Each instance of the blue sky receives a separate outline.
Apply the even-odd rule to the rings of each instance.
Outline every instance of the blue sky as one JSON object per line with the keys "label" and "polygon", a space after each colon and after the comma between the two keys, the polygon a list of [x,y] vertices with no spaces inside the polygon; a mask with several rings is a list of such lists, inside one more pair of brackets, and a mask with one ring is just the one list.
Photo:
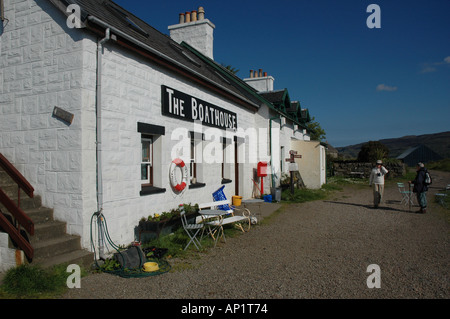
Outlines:
{"label": "blue sky", "polygon": [[[409,1],[391,0],[341,0],[280,0],[276,1],[256,0],[235,1],[203,0],[140,1],[136,0],[114,0],[120,5],[135,14],[161,32],[167,34],[169,25],[178,24],[178,13],[195,10],[202,5],[205,10],[205,17],[215,24],[214,37],[214,59],[221,64],[230,65],[239,70],[237,75],[242,78],[248,77],[250,69],[262,69],[275,78],[274,89],[288,88],[291,100],[299,100],[326,132],[326,140],[335,147],[350,145],[372,140],[450,131],[450,0]],[[373,12],[366,12],[368,5],[374,3],[380,7],[381,28],[368,28],[365,21]]]}

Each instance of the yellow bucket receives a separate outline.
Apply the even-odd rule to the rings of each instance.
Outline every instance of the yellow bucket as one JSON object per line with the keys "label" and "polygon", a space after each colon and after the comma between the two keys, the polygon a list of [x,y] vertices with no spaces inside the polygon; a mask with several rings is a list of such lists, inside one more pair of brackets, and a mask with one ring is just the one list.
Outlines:
{"label": "yellow bucket", "polygon": [[235,206],[240,206],[242,202],[242,196],[239,196],[236,195],[232,196],[232,204]]}
{"label": "yellow bucket", "polygon": [[147,262],[143,264],[144,268],[144,271],[147,272],[151,272],[159,270],[159,267],[157,263],[155,262]]}

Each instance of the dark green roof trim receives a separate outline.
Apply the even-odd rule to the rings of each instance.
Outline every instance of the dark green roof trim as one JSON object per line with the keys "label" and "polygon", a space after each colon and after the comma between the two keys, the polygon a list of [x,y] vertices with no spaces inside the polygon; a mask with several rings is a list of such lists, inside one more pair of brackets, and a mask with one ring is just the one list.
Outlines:
{"label": "dark green roof trim", "polygon": [[[285,108],[281,110],[275,106],[275,105],[262,95],[258,93],[255,89],[239,78],[224,67],[220,65],[213,60],[207,57],[185,42],[181,42],[180,45],[188,49],[189,50],[206,63],[213,68],[222,76],[229,80],[231,84],[237,86],[241,90],[248,94],[261,103],[267,105],[270,109],[274,111],[278,114],[285,117],[306,130],[306,126],[296,118],[286,113]],[[289,95],[286,88],[283,94],[283,100],[288,99],[289,101]]]}

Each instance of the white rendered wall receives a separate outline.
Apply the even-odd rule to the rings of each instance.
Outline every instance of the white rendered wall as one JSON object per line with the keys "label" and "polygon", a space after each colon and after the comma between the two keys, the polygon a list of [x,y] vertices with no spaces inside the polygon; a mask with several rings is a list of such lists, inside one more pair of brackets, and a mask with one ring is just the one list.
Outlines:
{"label": "white rendered wall", "polygon": [[[9,21],[0,37],[0,150],[33,185],[36,194],[41,195],[44,206],[54,208],[54,215],[56,219],[67,221],[67,232],[84,236],[84,247],[88,246],[86,223],[86,216],[95,211],[96,204],[95,181],[95,72],[96,58],[95,53],[96,43],[81,30],[69,29],[66,24],[66,18],[50,2],[42,0],[26,0],[20,1],[6,0],[4,4],[5,16]],[[69,125],[52,116],[55,105],[73,114],[73,122]]]}
{"label": "white rendered wall", "polygon": [[[96,59],[97,39],[80,30],[67,28],[65,16],[45,0],[5,0],[5,15],[9,22],[0,38],[0,150],[32,184],[37,194],[42,196],[43,205],[54,209],[54,218],[67,222],[67,233],[81,235],[83,248],[90,248],[90,224],[92,214],[97,210],[96,181]],[[256,114],[227,100],[136,55],[107,42],[103,52],[102,105],[102,170],[104,199],[103,210],[112,239],[118,244],[127,244],[134,240],[134,230],[141,218],[175,208],[182,203],[198,203],[212,201],[212,192],[221,186],[221,163],[202,164],[204,188],[188,189],[180,195],[174,194],[169,183],[169,166],[172,160],[171,151],[179,141],[172,138],[172,133],[181,127],[193,132],[193,124],[161,115],[161,84],[237,113],[238,127],[248,133],[252,129],[258,132],[256,145],[262,150],[254,161],[250,161],[250,137],[245,135],[246,143],[241,150],[245,154],[243,163],[239,164],[239,181],[240,195],[246,198],[252,197],[253,171],[262,156],[267,156],[269,119],[271,114],[265,106]],[[137,130],[137,122],[164,126],[166,133],[155,146],[160,152],[160,166],[155,168],[156,185],[166,189],[165,193],[140,196],[141,135]],[[302,138],[302,134],[293,131],[289,124],[280,129],[280,143],[289,152],[289,142],[293,137]],[[69,125],[52,116],[55,105],[75,115],[73,122]],[[230,199],[235,193],[234,163],[228,166],[229,177],[233,182],[225,185],[226,196]],[[206,140],[203,145],[222,147],[220,142],[216,143]],[[266,178],[265,186],[270,188],[270,179]],[[274,123],[273,128],[279,128],[279,123]]]}
{"label": "white rendered wall", "polygon": [[[172,189],[169,182],[169,167],[172,160],[172,149],[180,143],[178,135],[172,136],[172,132],[189,131],[194,131],[193,123],[161,115],[161,85],[165,85],[179,91],[236,113],[238,128],[255,127],[254,113],[236,105],[179,76],[151,63],[108,42],[105,48],[103,57],[102,104],[102,121],[103,131],[102,144],[104,199],[103,212],[108,221],[108,226],[113,239],[119,243],[128,243],[134,239],[133,231],[141,218],[172,209],[183,203],[199,203],[213,201],[212,193],[221,186],[221,163],[202,164],[203,177],[201,181],[207,185],[201,188],[187,189],[181,194],[176,194]],[[154,167],[154,185],[166,189],[164,193],[141,196],[140,164],[141,158],[141,134],[137,130],[137,122],[165,126],[165,135],[160,137],[154,147],[154,152],[158,152],[160,165]],[[253,164],[246,161],[240,171],[241,195],[247,198],[251,196],[250,184]],[[203,127],[206,139],[203,143],[204,155],[213,154],[207,151],[215,147],[222,149],[222,143],[208,140],[209,132],[215,137],[222,133],[225,138],[225,131]],[[230,176],[233,182],[225,185],[226,196],[229,200],[234,194],[234,165],[230,165]],[[248,148],[245,146],[245,157],[248,158]]]}
{"label": "white rendered wall", "polygon": [[24,263],[25,259],[25,255],[24,255],[23,251],[18,250],[13,248],[9,248],[9,234],[2,232],[0,232],[0,273],[6,271],[11,268],[15,267]]}

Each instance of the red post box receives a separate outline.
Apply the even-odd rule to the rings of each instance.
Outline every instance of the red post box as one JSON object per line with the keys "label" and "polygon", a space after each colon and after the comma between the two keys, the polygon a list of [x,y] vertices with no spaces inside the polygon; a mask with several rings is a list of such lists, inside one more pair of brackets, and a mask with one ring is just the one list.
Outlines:
{"label": "red post box", "polygon": [[259,177],[263,177],[267,176],[267,167],[268,163],[266,162],[258,162],[257,167],[257,176]]}
{"label": "red post box", "polygon": [[261,177],[261,187],[260,192],[262,197],[264,193],[263,178],[263,177],[267,176],[267,171],[268,163],[266,162],[258,162],[257,167],[257,176],[260,177]]}

